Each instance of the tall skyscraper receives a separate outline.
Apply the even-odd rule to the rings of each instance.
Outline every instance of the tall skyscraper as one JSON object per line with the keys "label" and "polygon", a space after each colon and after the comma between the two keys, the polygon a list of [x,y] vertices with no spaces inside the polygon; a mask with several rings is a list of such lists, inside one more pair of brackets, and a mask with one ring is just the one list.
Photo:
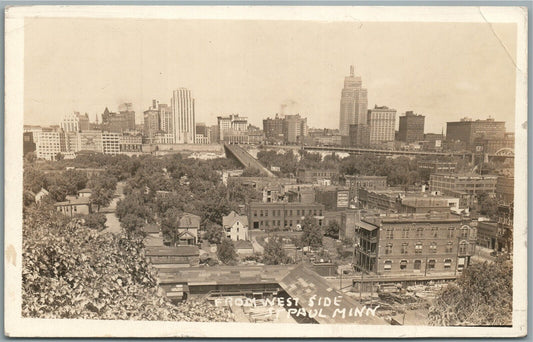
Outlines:
{"label": "tall skyscraper", "polygon": [[340,107],[340,121],[339,126],[340,134],[344,136],[349,136],[350,125],[354,124],[361,125],[367,125],[367,112],[368,108],[367,89],[362,88],[362,81],[360,76],[354,76],[354,68],[353,64],[350,68],[350,76],[345,77],[344,84],[344,88],[342,89]]}
{"label": "tall skyscraper", "polygon": [[286,142],[291,143],[302,143],[305,136],[307,136],[308,131],[307,124],[307,118],[303,118],[298,114],[294,115],[286,115],[285,117],[283,129]]}
{"label": "tall skyscraper", "polygon": [[173,91],[173,95],[171,99],[171,104],[174,127],[174,142],[177,144],[195,144],[195,106],[194,99],[192,96],[191,91],[185,88],[180,88]]}

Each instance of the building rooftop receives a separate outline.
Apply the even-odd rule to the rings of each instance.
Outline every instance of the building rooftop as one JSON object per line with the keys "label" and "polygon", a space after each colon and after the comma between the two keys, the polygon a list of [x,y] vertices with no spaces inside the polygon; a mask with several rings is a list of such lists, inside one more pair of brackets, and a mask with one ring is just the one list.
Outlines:
{"label": "building rooftop", "polygon": [[223,227],[230,227],[234,225],[237,221],[240,221],[244,226],[248,226],[248,220],[247,216],[238,214],[234,211],[231,212],[231,213],[226,216],[223,217]]}
{"label": "building rooftop", "polygon": [[446,212],[442,213],[432,212],[433,213],[415,214],[396,214],[388,213],[384,215],[363,218],[362,222],[365,222],[379,227],[381,223],[414,223],[437,222],[461,222],[462,220],[461,216],[452,213]]}
{"label": "building rooftop", "polygon": [[239,267],[229,266],[174,268],[160,269],[158,276],[159,284],[185,283],[192,285],[243,284],[277,284],[296,266],[292,265],[272,265],[250,266],[244,266],[240,265]]}
{"label": "building rooftop", "polygon": [[[363,324],[367,325],[376,324],[387,324],[383,319],[371,315],[367,315],[366,312],[360,317],[354,315],[350,316],[349,313],[350,309],[362,308],[364,306],[359,303],[345,294],[333,288],[325,279],[315,272],[302,264],[289,272],[279,283],[281,287],[285,290],[290,297],[299,299],[300,306],[308,312],[313,312],[317,309],[322,311],[322,315],[317,315],[313,318],[320,324]],[[328,306],[318,304],[318,298],[328,298],[333,301],[336,297],[339,305],[337,306],[333,304]],[[345,309],[346,313],[344,318],[335,310],[342,310]],[[310,305],[313,301],[315,305]],[[336,311],[335,317],[333,316]]]}
{"label": "building rooftop", "polygon": [[90,203],[90,199],[87,197],[81,197],[77,198],[73,198],[69,200],[61,202],[57,202],[53,205],[58,206],[79,205],[89,205]]}
{"label": "building rooftop", "polygon": [[154,224],[147,224],[149,225],[145,225],[142,230],[146,233],[149,234],[158,233],[160,232],[160,228],[158,225]]}
{"label": "building rooftop", "polygon": [[183,245],[184,246],[169,247],[163,246],[165,247],[146,247],[146,256],[199,256],[199,250],[197,246]]}

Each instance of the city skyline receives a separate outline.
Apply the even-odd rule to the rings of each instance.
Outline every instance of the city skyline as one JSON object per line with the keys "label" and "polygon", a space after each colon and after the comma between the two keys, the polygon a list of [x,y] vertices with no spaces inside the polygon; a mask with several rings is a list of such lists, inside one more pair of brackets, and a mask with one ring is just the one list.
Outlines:
{"label": "city skyline", "polygon": [[[25,123],[46,125],[58,123],[64,115],[72,111],[87,112],[91,120],[107,106],[113,110],[122,102],[131,102],[136,113],[136,121],[141,122],[142,114],[150,105],[153,99],[169,104],[173,89],[184,87],[191,90],[195,100],[196,121],[215,124],[217,116],[233,113],[247,116],[252,124],[259,126],[262,119],[283,111],[287,114],[299,113],[308,118],[309,127],[338,128],[340,98],[344,79],[349,73],[349,65],[355,65],[355,74],[361,77],[368,92],[368,107],[385,106],[397,109],[398,116],[409,110],[426,116],[426,132],[441,132],[447,122],[466,117],[485,119],[489,116],[506,122],[508,131],[514,131],[515,85],[515,26],[510,24],[494,24],[462,23],[357,23],[279,22],[274,30],[270,22],[218,21],[209,23],[210,30],[205,29],[201,21],[189,20],[154,21],[87,19],[41,19],[30,19],[25,44],[32,54],[25,57]],[[468,35],[476,35],[476,40],[463,39]],[[91,34],[92,40],[78,39]],[[477,63],[481,58],[492,63]]]}

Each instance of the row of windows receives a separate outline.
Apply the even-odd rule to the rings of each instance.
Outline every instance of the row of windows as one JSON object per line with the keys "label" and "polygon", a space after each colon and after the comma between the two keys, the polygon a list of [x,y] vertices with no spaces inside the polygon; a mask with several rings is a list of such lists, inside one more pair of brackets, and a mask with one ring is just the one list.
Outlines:
{"label": "row of windows", "polygon": [[[424,247],[422,242],[417,242],[414,246],[414,250],[415,254],[423,254],[423,247]],[[428,247],[430,253],[437,253],[438,247],[436,242],[431,242]],[[453,250],[453,242],[449,241],[444,247],[444,253],[451,253]],[[400,253],[403,254],[409,254],[409,243],[402,243]],[[393,254],[393,243],[389,243],[385,245],[385,254]],[[465,252],[468,244],[466,241],[460,243],[459,248],[463,250],[463,254]]]}
{"label": "row of windows", "polygon": [[[426,264],[427,269],[432,269],[436,268],[437,262],[438,261],[434,259],[431,259],[427,260],[427,266]],[[384,263],[384,268],[383,266],[384,271],[391,271],[393,264],[391,260],[386,260]],[[414,260],[413,265],[413,270],[421,270],[422,266],[422,261],[420,260]],[[401,260],[399,264],[399,268],[400,270],[404,270],[408,269],[408,261],[406,260]],[[445,259],[443,263],[443,268],[446,269],[450,269],[452,264],[452,259]]]}
{"label": "row of windows", "polygon": [[[271,227],[269,226],[276,227],[281,227],[281,220],[274,220],[270,221],[266,220],[268,221],[256,221],[254,225],[257,224],[260,226]],[[293,225],[298,225],[302,222],[299,220],[283,220],[283,226],[286,227],[293,227]],[[322,220],[318,220],[318,225],[322,227]]]}
{"label": "row of windows", "polygon": [[[428,229],[424,229],[424,227],[417,227],[415,231],[413,228],[414,237],[421,238],[424,236],[424,231],[426,230],[430,231],[429,236],[434,237],[439,237],[439,227],[432,227]],[[397,235],[395,236],[402,238],[409,238],[411,234],[411,230],[409,227],[405,227],[401,229],[396,229]],[[385,238],[389,239],[393,239],[395,235],[395,228],[387,228],[385,231]],[[467,238],[470,230],[466,227],[460,228],[460,238]],[[446,236],[449,238],[453,238],[455,229],[455,227],[448,227]]]}
{"label": "row of windows", "polygon": [[[303,216],[307,215],[320,216],[323,214],[322,209],[316,210],[318,209],[311,209],[307,210],[303,209],[299,209],[295,210],[292,209],[288,210],[284,210],[283,209],[284,216],[293,216],[293,213],[296,213],[297,216]],[[269,215],[269,210],[254,210],[253,213],[253,217],[257,217],[259,213],[259,217],[268,217]],[[278,209],[274,210],[270,210],[272,214],[272,216],[276,217],[280,217],[281,216],[281,212],[282,210]]]}

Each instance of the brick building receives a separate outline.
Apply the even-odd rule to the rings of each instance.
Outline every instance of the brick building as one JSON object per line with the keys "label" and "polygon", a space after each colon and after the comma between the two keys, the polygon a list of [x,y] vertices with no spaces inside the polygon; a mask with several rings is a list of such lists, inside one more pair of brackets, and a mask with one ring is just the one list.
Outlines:
{"label": "brick building", "polygon": [[385,275],[418,274],[422,275],[441,274],[455,274],[461,271],[469,265],[470,257],[475,252],[476,230],[466,223],[460,216],[449,214],[422,215],[391,215],[384,217],[366,217],[356,224],[356,239],[355,258],[356,268],[379,275]]}
{"label": "brick building", "polygon": [[319,226],[323,226],[324,212],[324,205],[316,203],[283,203],[281,202],[273,203],[251,202],[248,207],[248,220],[251,229],[280,230],[299,230],[300,225],[307,215],[315,218]]}
{"label": "brick building", "polygon": [[404,116],[400,116],[399,123],[398,140],[403,142],[410,143],[424,140],[424,128],[425,116],[421,115],[414,114],[413,111],[407,111]]}

